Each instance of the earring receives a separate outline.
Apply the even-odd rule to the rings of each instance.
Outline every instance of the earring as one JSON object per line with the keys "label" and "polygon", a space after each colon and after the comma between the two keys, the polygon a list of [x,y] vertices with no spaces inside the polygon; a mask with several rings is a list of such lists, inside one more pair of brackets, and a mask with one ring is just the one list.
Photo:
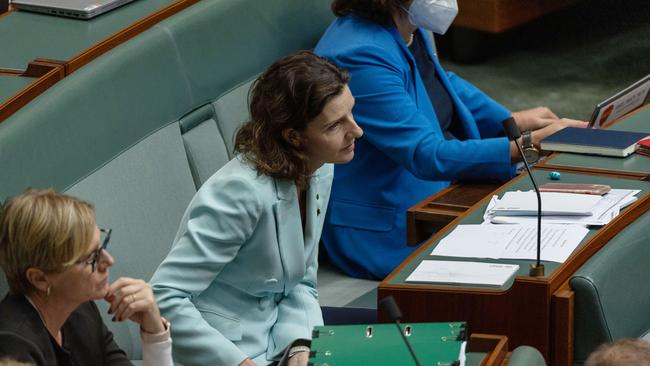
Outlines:
{"label": "earring", "polygon": [[51,286],[48,286],[46,292],[46,296],[49,297],[51,292]]}

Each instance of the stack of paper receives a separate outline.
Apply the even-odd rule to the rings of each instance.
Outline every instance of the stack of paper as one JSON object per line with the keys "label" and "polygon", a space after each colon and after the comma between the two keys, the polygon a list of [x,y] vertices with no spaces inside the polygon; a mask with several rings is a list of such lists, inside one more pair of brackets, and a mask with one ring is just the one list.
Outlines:
{"label": "stack of paper", "polygon": [[[613,189],[603,196],[595,195],[549,192],[541,192],[543,217],[541,221],[545,224],[577,224],[591,226],[601,226],[608,223],[619,214],[621,209],[637,200],[635,196],[640,190]],[[485,222],[496,224],[534,224],[537,219],[537,199],[534,191],[526,192],[507,192],[501,200],[494,196],[488,205],[484,216]]]}
{"label": "stack of paper", "polygon": [[[537,238],[537,225],[459,225],[437,244],[431,255],[476,258],[488,258],[499,259],[503,258],[536,260]],[[542,225],[541,246],[541,260],[563,263],[580,243],[590,230],[581,225]]]}
{"label": "stack of paper", "polygon": [[517,272],[520,265],[493,263],[450,261],[424,260],[420,264],[406,280],[406,282],[426,282],[448,284],[463,284],[497,286],[501,286]]}

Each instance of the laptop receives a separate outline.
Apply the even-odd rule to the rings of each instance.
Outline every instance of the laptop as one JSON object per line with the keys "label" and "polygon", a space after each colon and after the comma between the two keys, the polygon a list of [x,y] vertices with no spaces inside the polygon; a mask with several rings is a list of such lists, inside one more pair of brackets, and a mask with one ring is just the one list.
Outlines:
{"label": "laptop", "polygon": [[81,19],[90,19],[106,12],[133,1],[134,0],[12,0],[12,6],[18,9],[66,17]]}
{"label": "laptop", "polygon": [[599,103],[597,105],[591,116],[588,127],[593,128],[597,128],[608,125],[609,123],[634,110],[649,103],[650,101],[650,73],[614,95]]}

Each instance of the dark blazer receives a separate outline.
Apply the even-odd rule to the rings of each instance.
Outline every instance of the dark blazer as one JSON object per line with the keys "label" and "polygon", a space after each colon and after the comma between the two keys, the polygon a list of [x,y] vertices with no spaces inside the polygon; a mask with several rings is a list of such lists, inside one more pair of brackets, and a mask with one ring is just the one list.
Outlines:
{"label": "dark blazer", "polygon": [[41,366],[132,365],[124,352],[114,342],[112,334],[103,323],[96,305],[92,301],[82,304],[72,313],[62,328],[63,342],[63,347],[60,347],[46,329],[37,311],[24,296],[8,294],[0,303],[0,358],[8,356],[19,361],[28,362]]}

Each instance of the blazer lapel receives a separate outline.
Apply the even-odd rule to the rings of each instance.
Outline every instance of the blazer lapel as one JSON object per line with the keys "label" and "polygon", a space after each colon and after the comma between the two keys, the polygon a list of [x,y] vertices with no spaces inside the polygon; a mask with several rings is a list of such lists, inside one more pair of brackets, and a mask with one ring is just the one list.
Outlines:
{"label": "blazer lapel", "polygon": [[305,245],[299,208],[297,197],[297,191],[294,183],[285,179],[274,179],[278,201],[273,208],[276,227],[277,240],[285,279],[284,286],[284,291],[285,295],[303,278],[305,270],[304,249]]}
{"label": "blazer lapel", "polygon": [[455,110],[458,114],[469,139],[473,139],[480,138],[480,134],[472,116],[468,109],[466,108],[464,103],[461,103],[460,99],[451,86],[451,84],[445,71],[440,64],[436,54],[432,53],[432,47],[428,37],[421,29],[417,29],[423,39],[428,53],[435,66],[435,73],[440,76],[440,80],[449,94],[453,101]]}

